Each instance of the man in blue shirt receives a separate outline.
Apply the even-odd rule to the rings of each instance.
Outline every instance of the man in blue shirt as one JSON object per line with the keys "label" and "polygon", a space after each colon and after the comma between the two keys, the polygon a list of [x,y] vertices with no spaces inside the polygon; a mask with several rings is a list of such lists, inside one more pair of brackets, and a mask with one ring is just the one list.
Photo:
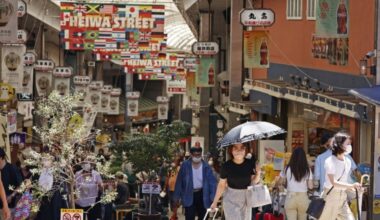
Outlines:
{"label": "man in blue shirt", "polygon": [[[318,187],[318,191],[320,194],[323,190],[323,188],[325,180],[325,170],[324,166],[326,159],[332,155],[331,145],[332,143],[333,137],[330,133],[325,133],[321,138],[321,145],[325,147],[326,151],[318,156],[315,161],[314,172],[314,181],[319,183],[316,183],[320,185]],[[351,159],[351,172],[357,169],[356,163],[354,161],[350,155],[346,155],[346,156],[350,161]]]}
{"label": "man in blue shirt", "polygon": [[198,147],[192,147],[190,150],[191,158],[183,162],[179,171],[176,181],[175,188],[173,196],[173,200],[178,202],[181,199],[182,204],[185,209],[185,220],[194,220],[197,213],[199,219],[203,219],[206,213],[206,209],[210,207],[216,192],[216,180],[211,168],[208,163],[202,160],[202,148]]}

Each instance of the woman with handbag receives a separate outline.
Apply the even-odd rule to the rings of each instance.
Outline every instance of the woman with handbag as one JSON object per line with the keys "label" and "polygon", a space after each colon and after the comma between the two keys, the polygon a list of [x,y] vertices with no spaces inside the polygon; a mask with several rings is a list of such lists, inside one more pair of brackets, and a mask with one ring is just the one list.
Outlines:
{"label": "woman with handbag", "polygon": [[287,193],[285,203],[285,211],[287,218],[293,220],[305,220],[307,217],[306,211],[310,202],[307,193],[308,189],[313,189],[312,173],[307,161],[306,152],[300,147],[296,147],[293,152],[289,162],[285,169],[280,174],[282,183],[286,183]]}
{"label": "woman with handbag", "polygon": [[338,132],[334,137],[333,141],[332,152],[333,155],[326,159],[324,167],[326,171],[326,176],[324,184],[324,192],[327,192],[325,198],[325,205],[322,213],[319,220],[329,220],[333,219],[344,220],[351,220],[355,219],[348,205],[347,199],[347,195],[346,190],[360,189],[361,187],[360,183],[349,184],[349,177],[351,162],[345,155],[351,153],[352,149],[350,136],[346,133],[342,132]]}
{"label": "woman with handbag", "polygon": [[259,182],[260,178],[261,169],[259,165],[255,165],[255,161],[252,159],[247,159],[245,158],[248,152],[249,147],[247,143],[243,144],[239,143],[228,147],[227,151],[231,159],[224,163],[222,166],[220,174],[220,179],[217,188],[216,194],[210,208],[214,211],[217,207],[218,202],[223,193],[223,206],[224,214],[226,219],[243,220],[252,220],[251,214],[252,208],[248,199],[248,192],[247,188],[253,183],[255,184]]}

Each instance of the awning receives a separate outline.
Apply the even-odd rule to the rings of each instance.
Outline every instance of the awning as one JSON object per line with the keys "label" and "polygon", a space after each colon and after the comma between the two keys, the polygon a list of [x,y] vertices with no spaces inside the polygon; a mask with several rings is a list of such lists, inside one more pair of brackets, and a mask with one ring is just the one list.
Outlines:
{"label": "awning", "polygon": [[369,88],[365,88],[353,89],[349,90],[349,93],[368,102],[372,104],[380,105],[380,86],[376,86]]}

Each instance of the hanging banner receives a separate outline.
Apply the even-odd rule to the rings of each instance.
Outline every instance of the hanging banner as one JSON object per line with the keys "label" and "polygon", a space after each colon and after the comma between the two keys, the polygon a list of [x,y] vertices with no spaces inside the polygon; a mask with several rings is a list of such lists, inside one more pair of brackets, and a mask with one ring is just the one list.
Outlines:
{"label": "hanging banner", "polygon": [[18,92],[21,87],[23,72],[23,61],[24,53],[26,52],[26,48],[25,45],[20,44],[18,45],[3,45],[2,47],[1,54],[2,58],[1,73],[1,80],[6,83],[11,84],[9,85],[13,86]]}
{"label": "hanging banner", "polygon": [[135,42],[144,42],[147,51],[153,48],[159,48],[162,41],[166,42],[164,33],[165,13],[165,5],[134,5],[112,4],[80,3],[73,3],[61,2],[61,29],[64,34],[64,47],[68,50],[92,50],[115,49],[121,49],[132,48]]}
{"label": "hanging banner", "polygon": [[118,115],[119,113],[119,100],[121,93],[121,89],[119,88],[113,88],[110,94],[110,100],[109,109],[110,109],[108,113],[110,115]]}
{"label": "hanging banner", "polygon": [[9,135],[10,143],[12,145],[16,145],[16,146],[21,144],[25,144],[26,142],[26,133],[22,132],[17,132],[13,133]]}
{"label": "hanging banner", "polygon": [[0,102],[2,102],[12,100],[15,94],[15,90],[11,85],[4,83],[0,83]]}
{"label": "hanging banner", "polygon": [[158,104],[158,120],[167,120],[168,118],[168,111],[169,105],[168,107],[169,98],[165,96],[158,96],[156,99],[156,100]]}
{"label": "hanging banner", "polygon": [[52,88],[52,74],[54,67],[54,62],[51,60],[37,60],[37,61],[34,67],[35,71],[36,81],[36,85],[38,96],[45,96],[49,94]]}
{"label": "hanging banner", "polygon": [[200,60],[200,64],[199,64],[197,73],[196,78],[196,85],[199,87],[213,87],[215,84],[215,69],[216,65],[215,60],[213,57],[202,57]]}
{"label": "hanging banner", "polygon": [[269,52],[267,42],[268,42],[267,33],[266,31],[244,31],[244,67],[247,68],[269,68]]}
{"label": "hanging banner", "polygon": [[192,98],[192,99],[196,99],[197,96],[198,98],[196,83],[196,73],[192,72],[188,72],[187,74],[186,81],[186,95]]}
{"label": "hanging banner", "polygon": [[316,35],[323,37],[348,37],[349,31],[349,0],[320,0],[317,5],[316,10]]}
{"label": "hanging banner", "polygon": [[57,67],[53,69],[54,83],[54,90],[58,91],[61,96],[64,96],[69,94],[70,90],[70,78],[73,73],[73,69],[70,67]]}
{"label": "hanging banner", "polygon": [[0,42],[5,43],[14,43],[17,38],[18,22],[18,11],[17,13],[18,7],[18,1],[14,0],[1,0],[0,3],[0,9],[1,13],[0,22]]}
{"label": "hanging banner", "polygon": [[103,81],[93,81],[89,84],[88,89],[88,94],[86,97],[86,104],[88,104],[92,105],[94,109],[98,112],[100,111],[101,105],[101,90],[103,87]]}
{"label": "hanging banner", "polygon": [[22,17],[26,14],[27,10],[27,6],[25,2],[22,0],[18,0],[18,4],[17,15],[18,17]]}
{"label": "hanging banner", "polygon": [[0,147],[4,149],[8,158],[11,158],[10,149],[9,138],[9,134],[7,128],[7,116],[5,115],[0,114]]}
{"label": "hanging banner", "polygon": [[102,89],[101,90],[101,105],[100,112],[107,113],[110,111],[110,98],[111,92],[113,88],[111,85],[104,85]]}
{"label": "hanging banner", "polygon": [[81,94],[77,104],[79,107],[83,107],[85,105],[85,101],[88,94],[88,85],[89,85],[91,80],[89,76],[74,76],[73,81],[75,88],[75,93],[77,93]]}
{"label": "hanging banner", "polygon": [[138,116],[138,108],[139,103],[138,101],[140,96],[140,92],[135,91],[133,92],[127,92],[126,97],[127,95],[127,115],[131,117]]}
{"label": "hanging banner", "polygon": [[83,108],[83,121],[86,132],[88,134],[90,133],[91,129],[92,128],[96,118],[97,112],[93,106],[90,106],[88,105]]}
{"label": "hanging banner", "polygon": [[7,126],[8,134],[13,133],[17,131],[17,111],[15,110],[10,110],[7,115]]}
{"label": "hanging banner", "polygon": [[312,39],[312,46],[313,44],[312,53],[313,57],[316,58],[327,59],[330,65],[337,65],[344,66],[348,64],[349,53],[348,48],[349,50],[349,38],[331,38],[319,37],[314,35]]}
{"label": "hanging banner", "polygon": [[197,57],[188,57],[184,59],[184,68],[187,69],[188,72],[196,72],[199,64],[199,58]]}
{"label": "hanging banner", "polygon": [[17,104],[18,113],[24,116],[24,121],[30,120],[33,119],[33,114],[32,114],[34,107],[34,102],[32,101],[18,101]]}
{"label": "hanging banner", "polygon": [[171,79],[166,81],[166,90],[168,94],[186,94],[186,77],[176,77],[176,79]]}

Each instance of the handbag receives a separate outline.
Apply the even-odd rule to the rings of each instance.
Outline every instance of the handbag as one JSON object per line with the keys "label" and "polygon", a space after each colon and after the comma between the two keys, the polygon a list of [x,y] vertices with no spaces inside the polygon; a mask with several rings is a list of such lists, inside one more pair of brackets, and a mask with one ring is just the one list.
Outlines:
{"label": "handbag", "polygon": [[13,219],[16,220],[24,220],[28,218],[30,216],[33,199],[32,195],[29,191],[25,191],[22,195],[15,208],[14,217]]}
{"label": "handbag", "polygon": [[[322,213],[326,202],[324,198],[320,197],[315,197],[317,198],[313,198],[309,204],[308,208],[306,212],[308,215],[314,218],[319,219]],[[342,174],[338,180],[339,181],[342,177],[344,174],[345,170],[345,166],[344,164],[344,169]],[[326,196],[331,192],[334,187],[333,185],[327,193]]]}
{"label": "handbag", "polygon": [[259,207],[270,204],[272,204],[272,202],[269,190],[267,186],[266,185],[258,184],[259,185],[249,186],[248,189],[248,199],[252,208]]}

